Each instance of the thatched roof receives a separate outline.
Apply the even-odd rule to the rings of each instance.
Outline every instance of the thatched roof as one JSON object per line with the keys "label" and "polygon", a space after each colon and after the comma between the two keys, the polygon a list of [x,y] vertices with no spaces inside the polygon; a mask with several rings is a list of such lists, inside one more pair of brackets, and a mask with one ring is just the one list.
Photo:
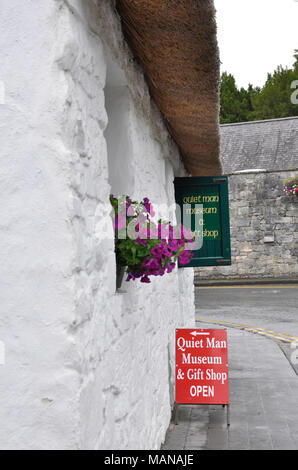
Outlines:
{"label": "thatched roof", "polygon": [[212,175],[221,173],[218,117],[219,111],[219,58],[216,34],[215,12],[212,0],[116,0],[117,8],[121,17],[125,36],[134,54],[139,60],[145,73],[152,96],[163,115],[169,130],[179,147],[186,167],[192,175]]}

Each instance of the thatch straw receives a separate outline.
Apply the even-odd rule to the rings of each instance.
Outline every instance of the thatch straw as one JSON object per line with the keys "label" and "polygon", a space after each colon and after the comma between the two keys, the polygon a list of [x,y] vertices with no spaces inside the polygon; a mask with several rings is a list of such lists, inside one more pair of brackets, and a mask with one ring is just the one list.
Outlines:
{"label": "thatch straw", "polygon": [[170,132],[180,149],[186,167],[192,175],[210,175],[221,174],[221,165],[219,155],[219,127],[218,123],[219,103],[219,58],[216,34],[215,9],[212,0],[117,0],[117,8],[122,20],[124,33],[133,52],[140,62],[147,78],[151,94],[163,115]]}

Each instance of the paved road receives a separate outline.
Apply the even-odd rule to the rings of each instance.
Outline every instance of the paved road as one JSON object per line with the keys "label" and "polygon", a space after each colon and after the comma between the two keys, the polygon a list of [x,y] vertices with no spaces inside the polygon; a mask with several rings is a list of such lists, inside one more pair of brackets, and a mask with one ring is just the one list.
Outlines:
{"label": "paved road", "polygon": [[[248,450],[298,450],[298,408],[297,404],[298,390],[298,377],[280,349],[277,343],[271,339],[233,328],[228,328],[229,354],[229,381],[231,416],[231,426],[227,429],[226,422],[226,411],[220,406],[209,405],[181,406],[179,424],[170,426],[163,449],[166,450],[211,450],[215,449]],[[204,328],[214,328],[212,325],[204,324]]]}
{"label": "paved road", "polygon": [[[253,450],[266,449],[283,450],[298,449],[298,371],[287,358],[292,351],[289,344],[280,342],[273,338],[226,326],[228,331],[229,347],[229,379],[231,414],[231,427],[227,429],[225,411],[221,406],[203,405],[181,407],[179,424],[169,429],[163,449],[167,450],[174,449],[198,450],[215,449],[246,449]],[[196,289],[196,318],[204,318],[211,323],[197,322],[197,328],[220,328],[224,325],[215,326],[213,321],[239,323],[277,331],[289,335],[298,336],[298,287],[273,286],[251,287],[245,288],[204,288]]]}
{"label": "paved road", "polygon": [[213,320],[220,320],[241,323],[263,328],[272,329],[284,333],[298,336],[298,286],[293,287],[273,286],[271,287],[261,286],[256,287],[238,288],[196,288],[195,292],[196,302],[196,316],[200,318],[207,318]]}

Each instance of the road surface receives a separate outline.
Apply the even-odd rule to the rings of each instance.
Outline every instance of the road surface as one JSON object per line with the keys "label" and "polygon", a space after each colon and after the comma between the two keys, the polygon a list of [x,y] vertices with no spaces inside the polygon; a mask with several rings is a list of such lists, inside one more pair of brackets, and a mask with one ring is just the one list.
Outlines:
{"label": "road surface", "polygon": [[244,287],[223,287],[217,288],[203,287],[195,288],[196,310],[196,318],[206,318],[206,319],[240,323],[273,330],[298,337],[298,286],[252,286]]}

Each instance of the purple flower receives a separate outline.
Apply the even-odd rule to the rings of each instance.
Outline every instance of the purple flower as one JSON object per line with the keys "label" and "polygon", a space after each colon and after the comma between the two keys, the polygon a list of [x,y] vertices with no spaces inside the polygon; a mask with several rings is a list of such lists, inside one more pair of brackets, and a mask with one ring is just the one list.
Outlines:
{"label": "purple flower", "polygon": [[126,282],[129,282],[130,280],[134,280],[141,277],[143,273],[142,273],[135,271],[133,272],[129,272],[127,277]]}
{"label": "purple flower", "polygon": [[135,280],[136,278],[133,273],[129,273],[126,279],[126,282],[129,282],[131,280]]}
{"label": "purple flower", "polygon": [[177,240],[173,239],[174,240],[169,240],[168,245],[169,249],[173,251],[173,252],[177,252],[179,248],[179,244]]}
{"label": "purple flower", "polygon": [[136,240],[136,242],[144,246],[147,246],[147,240],[145,239],[141,239],[139,236]]}
{"label": "purple flower", "polygon": [[143,199],[143,203],[148,214],[150,214],[153,218],[155,214],[155,213],[153,209],[153,208],[152,204],[151,204],[149,199],[147,197]]}
{"label": "purple flower", "polygon": [[161,244],[156,246],[151,249],[151,254],[155,257],[161,259],[163,254],[164,246],[165,245]]}
{"label": "purple flower", "polygon": [[163,276],[165,273],[166,269],[165,265],[164,267],[160,267],[154,274],[156,276]]}
{"label": "purple flower", "polygon": [[190,262],[192,258],[192,254],[185,250],[183,250],[179,257],[179,261],[181,265],[185,265],[189,263]]}
{"label": "purple flower", "polygon": [[[124,201],[126,201],[126,213],[120,215],[115,208],[116,215],[114,222],[115,229],[119,230],[126,228],[127,222],[133,219],[137,238],[133,241],[137,255],[132,259],[127,253],[125,243],[119,243],[119,253],[124,262],[128,265],[128,269],[126,281],[140,279],[142,283],[150,283],[150,276],[162,276],[166,273],[170,273],[175,269],[178,253],[180,265],[185,265],[189,263],[193,256],[193,254],[186,242],[193,240],[191,230],[184,228],[182,224],[175,226],[167,222],[161,222],[155,223],[149,218],[154,215],[153,207],[148,198],[144,198],[141,204],[132,201],[128,196],[124,197]],[[155,247],[150,246],[149,239],[157,239]],[[116,207],[117,198],[111,204]],[[141,252],[147,253],[142,257]],[[141,245],[147,249],[141,249],[140,245]],[[291,190],[294,192],[295,185]],[[123,198],[121,198],[121,203],[123,202]]]}
{"label": "purple flower", "polygon": [[172,252],[170,251],[169,250],[167,246],[164,246],[163,253],[165,256],[170,258],[172,256]]}
{"label": "purple flower", "polygon": [[156,258],[152,258],[148,257],[143,261],[142,265],[146,268],[150,270],[155,270],[160,268],[160,264]]}
{"label": "purple flower", "polygon": [[168,265],[167,264],[166,271],[167,269],[167,273],[171,273],[175,268],[176,267],[176,263],[172,262]]}
{"label": "purple flower", "polygon": [[161,259],[163,254],[164,254],[165,241],[162,241],[160,245],[154,246],[151,250],[151,254],[156,258]]}

